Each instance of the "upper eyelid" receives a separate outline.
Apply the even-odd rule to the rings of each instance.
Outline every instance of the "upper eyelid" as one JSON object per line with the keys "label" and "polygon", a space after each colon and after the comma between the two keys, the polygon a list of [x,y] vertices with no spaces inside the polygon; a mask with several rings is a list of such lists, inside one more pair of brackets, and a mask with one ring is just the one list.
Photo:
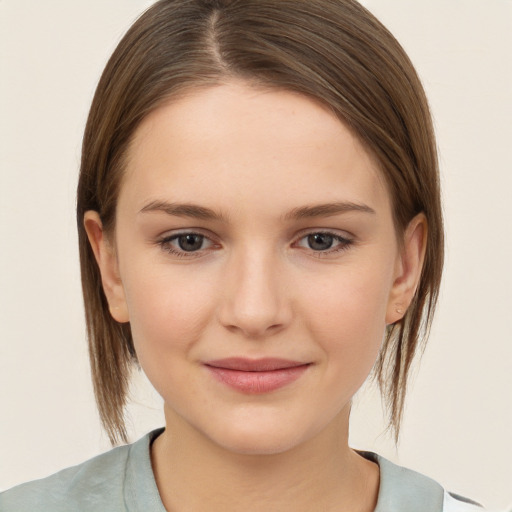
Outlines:
{"label": "upper eyelid", "polygon": [[[353,237],[345,236],[328,231],[312,231],[296,238],[294,244],[296,244],[305,238],[311,235],[318,234],[327,235],[332,237],[336,241],[345,246],[354,243]],[[324,251],[314,251],[317,252],[324,252],[326,253],[333,249],[331,248]]]}
{"label": "upper eyelid", "polygon": [[219,237],[217,237],[208,230],[201,228],[184,228],[179,230],[166,231],[157,237],[157,241],[160,242],[167,240],[171,240],[183,235],[194,234],[202,236],[212,241]]}
{"label": "upper eyelid", "polygon": [[324,228],[326,229],[319,228],[314,229],[306,229],[300,232],[296,235],[295,240],[298,240],[306,236],[313,234],[323,234],[330,235],[336,238],[340,238],[346,240],[352,240],[355,238],[354,235],[349,232],[342,230],[338,230],[330,228]]}
{"label": "upper eyelid", "polygon": [[[213,241],[214,240],[220,238],[208,230],[201,228],[185,228],[170,232],[164,232],[162,235],[158,236],[159,241],[169,239],[175,238],[182,235],[191,234],[195,234],[203,236]],[[346,231],[329,228],[309,228],[300,231],[293,236],[295,240],[311,234],[321,233],[322,234],[328,234],[337,237],[348,239],[355,238],[352,234]]]}
{"label": "upper eyelid", "polygon": [[[191,234],[195,234],[203,236],[212,241],[219,240],[220,238],[209,230],[202,228],[186,228],[170,231],[172,232],[167,231],[157,237],[159,242],[161,241],[175,238],[182,235]],[[353,234],[344,230],[339,230],[331,228],[306,228],[308,229],[303,229],[296,233],[292,238],[293,240],[297,240],[306,236],[317,233],[326,234],[345,239],[351,240],[355,238]]]}

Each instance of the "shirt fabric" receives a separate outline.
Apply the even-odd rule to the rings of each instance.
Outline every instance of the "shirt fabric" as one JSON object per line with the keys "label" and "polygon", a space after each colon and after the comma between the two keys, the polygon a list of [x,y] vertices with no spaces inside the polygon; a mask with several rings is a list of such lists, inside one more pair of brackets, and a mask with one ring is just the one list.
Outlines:
{"label": "shirt fabric", "polygon": [[[133,444],[119,447],[76,466],[65,469],[49,477],[19,485],[0,494],[0,512],[126,512],[166,512],[159,495],[151,465],[150,448],[152,441],[163,432],[163,428],[151,432]],[[380,469],[380,482],[378,502],[375,512],[462,512],[483,511],[469,500],[448,493],[434,480],[408,469],[398,466],[378,455],[370,452],[359,452],[362,456],[377,463]]]}

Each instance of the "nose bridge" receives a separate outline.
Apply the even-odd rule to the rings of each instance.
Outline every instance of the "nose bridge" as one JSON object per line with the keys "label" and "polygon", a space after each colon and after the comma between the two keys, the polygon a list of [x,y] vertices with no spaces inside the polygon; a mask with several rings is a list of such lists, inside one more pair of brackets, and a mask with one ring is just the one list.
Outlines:
{"label": "nose bridge", "polygon": [[233,253],[227,264],[228,268],[226,278],[223,302],[221,306],[220,318],[223,325],[232,330],[237,330],[250,337],[258,337],[281,329],[290,321],[290,308],[285,295],[282,268],[279,256],[268,244],[262,243],[257,245],[248,243]]}

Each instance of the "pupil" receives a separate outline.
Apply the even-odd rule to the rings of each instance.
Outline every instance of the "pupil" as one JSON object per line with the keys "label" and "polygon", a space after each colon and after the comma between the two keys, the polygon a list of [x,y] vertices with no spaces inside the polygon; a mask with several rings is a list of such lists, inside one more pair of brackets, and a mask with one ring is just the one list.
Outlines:
{"label": "pupil", "polygon": [[333,236],[326,234],[319,233],[313,234],[308,236],[308,243],[310,247],[314,250],[326,250],[332,247],[333,241]]}
{"label": "pupil", "polygon": [[180,248],[181,249],[188,252],[193,251],[199,250],[201,248],[203,241],[203,236],[194,234],[188,234],[179,236],[178,241]]}

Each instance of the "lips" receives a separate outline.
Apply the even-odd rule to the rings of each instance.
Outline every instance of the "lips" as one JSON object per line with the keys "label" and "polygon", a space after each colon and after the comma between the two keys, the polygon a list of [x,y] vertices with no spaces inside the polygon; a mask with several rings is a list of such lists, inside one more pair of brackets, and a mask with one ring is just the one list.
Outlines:
{"label": "lips", "polygon": [[217,360],[209,361],[205,363],[205,367],[217,380],[230,387],[242,393],[255,394],[269,393],[288,385],[300,378],[311,364],[301,362],[275,358],[265,358],[254,360],[243,358],[228,358]]}

